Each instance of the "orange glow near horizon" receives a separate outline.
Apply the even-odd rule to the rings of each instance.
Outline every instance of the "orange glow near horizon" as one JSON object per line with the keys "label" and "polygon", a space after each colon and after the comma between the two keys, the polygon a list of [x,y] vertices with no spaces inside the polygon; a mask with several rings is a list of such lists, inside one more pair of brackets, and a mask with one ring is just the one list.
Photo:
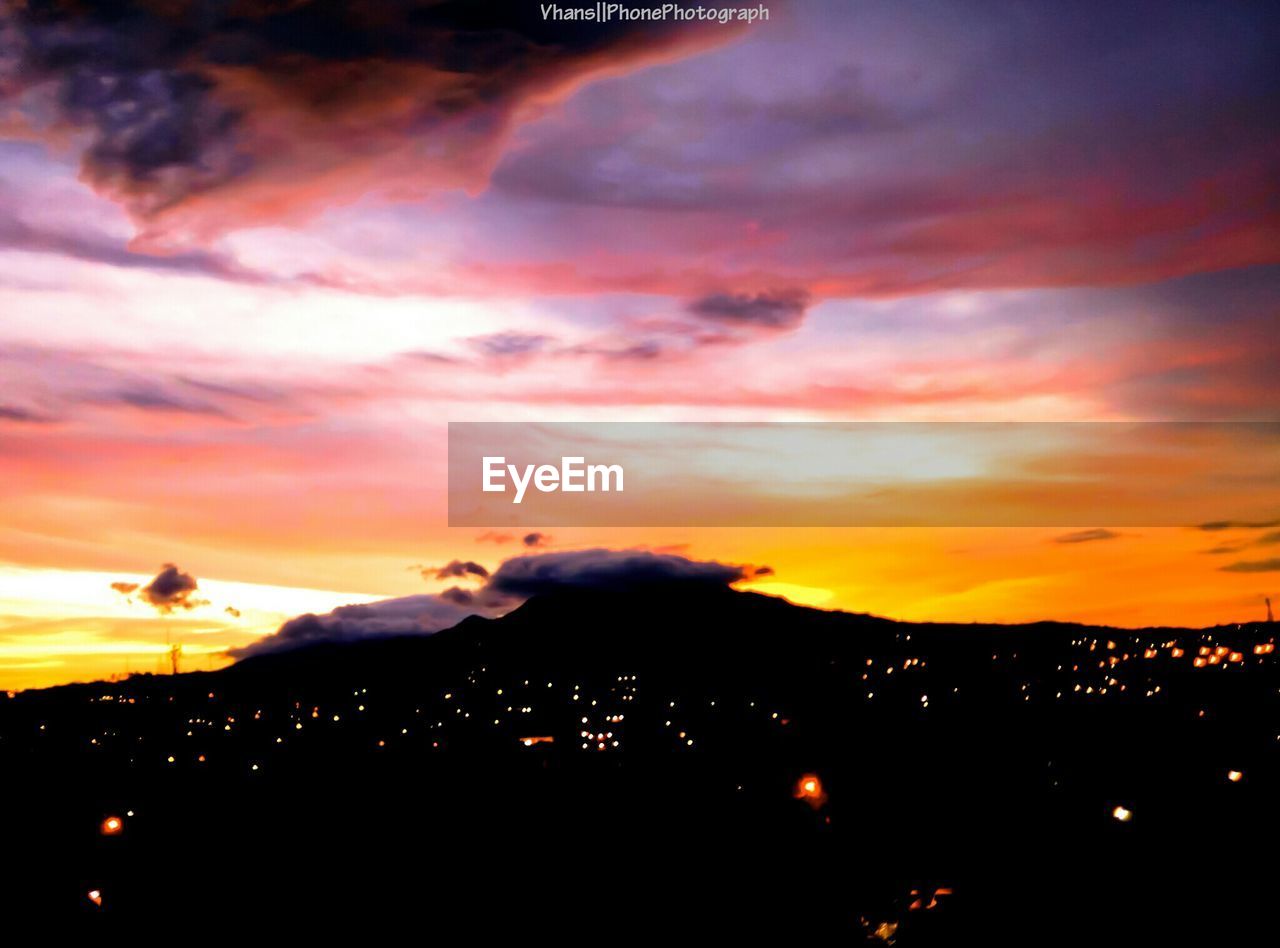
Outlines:
{"label": "orange glow near horizon", "polygon": [[[1205,626],[1264,619],[1263,590],[1256,575],[1206,569],[1206,534],[1198,530],[1168,528],[1127,531],[1118,539],[1076,545],[1053,542],[1060,531],[1027,528],[703,530],[665,530],[655,539],[642,530],[563,530],[554,534],[552,550],[599,546],[672,550],[690,558],[769,565],[775,573],[737,586],[807,606],[869,613],[907,621],[1028,622],[1049,619],[1121,626]],[[470,558],[492,571],[506,558],[531,551],[482,539],[482,532],[445,529],[419,540],[416,552],[392,537],[385,548],[348,556],[342,569],[327,552],[245,548],[237,572],[266,579],[253,583],[207,577],[201,563],[230,566],[221,550],[190,537],[191,552],[180,564],[198,576],[201,594],[210,604],[165,615],[110,588],[117,581],[145,584],[153,574],[136,571],[75,570],[0,566],[0,689],[21,689],[167,669],[167,641],[183,645],[183,669],[206,670],[226,665],[225,651],[274,632],[285,620],[306,612],[324,613],[340,605],[438,591],[457,581],[426,581],[411,564]],[[346,593],[295,585],[296,578],[312,571],[320,579],[346,579],[360,584]],[[159,566],[161,543],[152,558]]]}
{"label": "orange glow near horizon", "polygon": [[168,673],[170,644],[182,645],[182,670],[206,671],[227,665],[226,649],[246,644],[274,631],[283,621],[305,612],[325,612],[339,605],[372,601],[383,596],[199,579],[200,606],[167,614],[111,588],[113,581],[145,585],[152,577],[146,574],[32,569],[0,566],[0,689],[15,690],[121,677],[131,673]]}

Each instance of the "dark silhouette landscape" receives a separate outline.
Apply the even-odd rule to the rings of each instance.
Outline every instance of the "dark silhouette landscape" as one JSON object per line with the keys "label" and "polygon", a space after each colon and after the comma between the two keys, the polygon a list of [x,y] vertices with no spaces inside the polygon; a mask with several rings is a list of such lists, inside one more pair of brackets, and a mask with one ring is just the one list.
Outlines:
{"label": "dark silhouette landscape", "polygon": [[358,921],[429,925],[435,934],[589,933],[594,937],[805,937],[938,945],[969,937],[999,943],[1144,944],[1161,932],[1198,933],[1210,942],[1246,928],[1272,896],[1268,861],[1276,833],[1277,677],[1271,624],[1133,631],[1050,623],[1016,626],[911,624],[799,607],[754,593],[671,586],[628,592],[577,591],[535,598],[499,620],[472,618],[440,634],[313,646],[243,660],[222,672],[153,676],[19,693],[0,704],[0,760],[6,773],[8,896],[24,915],[74,916],[96,928],[139,931],[164,922],[246,923],[269,918],[302,932]]}

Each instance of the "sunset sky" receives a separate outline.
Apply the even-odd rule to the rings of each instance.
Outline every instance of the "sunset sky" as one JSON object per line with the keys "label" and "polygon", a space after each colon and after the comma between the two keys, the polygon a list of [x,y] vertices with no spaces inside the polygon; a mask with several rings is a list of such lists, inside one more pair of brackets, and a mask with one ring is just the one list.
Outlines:
{"label": "sunset sky", "polygon": [[[495,571],[504,560],[601,546],[772,568],[742,585],[818,605],[911,619],[1199,624],[1262,618],[1264,595],[1280,599],[1280,507],[1247,522],[1153,528],[1081,523],[1081,529],[556,528],[539,538],[446,526],[446,428],[448,421],[1277,420],[1280,408],[1280,23],[1259,3],[775,2],[768,22],[745,26],[543,24],[535,4],[224,2],[110,4],[0,0],[0,689],[159,669],[167,640],[182,643],[186,668],[207,668],[298,614],[476,584],[478,574],[437,577],[455,559]],[[148,585],[166,563],[197,579],[198,595],[169,609],[111,584]],[[1221,519],[1240,516],[1224,495]]]}

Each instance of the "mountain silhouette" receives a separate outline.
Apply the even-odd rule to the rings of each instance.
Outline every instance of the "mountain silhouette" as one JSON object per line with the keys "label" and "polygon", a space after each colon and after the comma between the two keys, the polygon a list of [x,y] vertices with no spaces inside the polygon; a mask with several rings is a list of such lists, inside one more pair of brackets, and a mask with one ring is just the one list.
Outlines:
{"label": "mountain silhouette", "polygon": [[[1164,933],[1213,935],[1255,922],[1270,881],[1251,867],[1275,842],[1275,723],[1257,714],[1278,688],[1271,625],[1129,630],[1058,623],[1008,625],[912,623],[801,607],[771,596],[677,584],[621,591],[571,590],[536,597],[498,619],[470,618],[438,634],[325,643],[247,658],[220,672],[154,676],[21,693],[0,704],[0,765],[26,778],[9,789],[11,862],[28,870],[5,894],[100,927],[158,920],[286,918],[298,934],[374,918],[442,935],[518,937],[533,932],[600,938],[693,936],[867,938],[911,944],[1026,943],[1060,935],[1100,944],[1144,944]],[[1233,908],[1198,920],[1167,913],[1170,897]],[[112,815],[122,831],[100,831]]]}

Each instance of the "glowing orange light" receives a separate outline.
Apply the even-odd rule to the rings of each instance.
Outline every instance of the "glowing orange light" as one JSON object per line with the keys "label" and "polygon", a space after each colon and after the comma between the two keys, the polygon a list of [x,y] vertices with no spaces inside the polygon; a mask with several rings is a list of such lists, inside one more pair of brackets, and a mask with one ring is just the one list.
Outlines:
{"label": "glowing orange light", "polygon": [[827,802],[827,797],[820,779],[816,774],[805,774],[797,780],[793,794],[794,798],[803,801],[816,810]]}
{"label": "glowing orange light", "polygon": [[1180,658],[1185,654],[1183,648],[1174,647],[1170,653],[1173,658]]}
{"label": "glowing orange light", "polygon": [[117,835],[121,833],[123,828],[123,822],[120,817],[112,815],[105,818],[100,825],[100,832],[105,836]]}
{"label": "glowing orange light", "polygon": [[1196,657],[1193,661],[1193,666],[1197,668],[1202,668],[1206,666],[1206,659],[1202,657]]}
{"label": "glowing orange light", "polygon": [[1158,652],[1154,649],[1149,648],[1144,651],[1144,659],[1152,659],[1157,657]]}
{"label": "glowing orange light", "polygon": [[873,936],[889,943],[893,939],[898,927],[898,923],[886,921],[879,924],[876,929],[872,932]]}
{"label": "glowing orange light", "polygon": [[100,907],[102,904],[102,895],[100,890],[94,889],[87,892],[87,898],[95,905]]}
{"label": "glowing orange light", "polygon": [[1231,652],[1228,657],[1228,661],[1234,663],[1243,661],[1243,655],[1239,652]]}
{"label": "glowing orange light", "polygon": [[1243,776],[1242,772],[1235,770],[1231,770],[1227,772],[1227,779],[1232,782],[1240,782]]}
{"label": "glowing orange light", "polygon": [[1116,806],[1113,810],[1112,815],[1117,821],[1124,822],[1129,822],[1132,817],[1132,811],[1122,806]]}
{"label": "glowing orange light", "polygon": [[1273,643],[1262,643],[1254,646],[1254,654],[1259,655],[1269,654],[1273,652],[1275,647]]}

